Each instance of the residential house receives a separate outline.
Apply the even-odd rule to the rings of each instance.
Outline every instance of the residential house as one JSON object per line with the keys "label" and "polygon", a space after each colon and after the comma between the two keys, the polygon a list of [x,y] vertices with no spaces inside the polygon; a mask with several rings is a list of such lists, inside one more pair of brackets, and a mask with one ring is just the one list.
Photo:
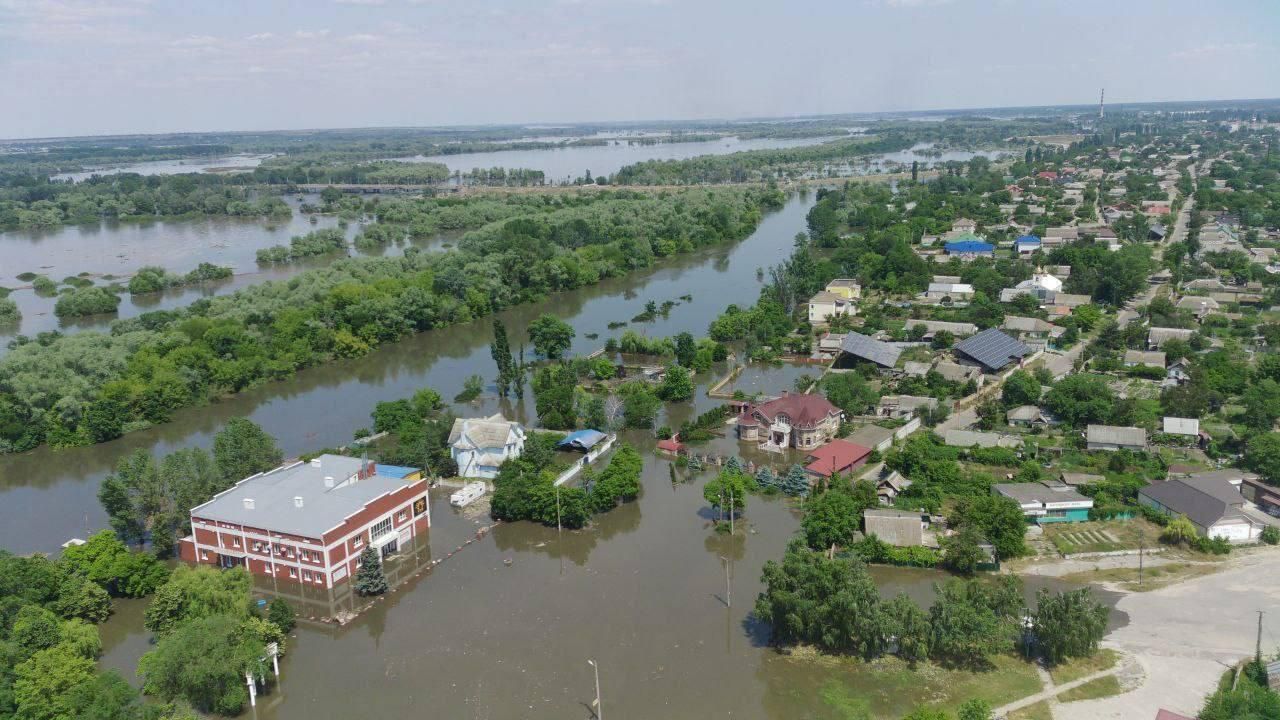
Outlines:
{"label": "residential house", "polygon": [[1198,437],[1200,433],[1199,419],[1193,418],[1182,418],[1167,416],[1163,418],[1162,429],[1163,433],[1168,434],[1184,436]]}
{"label": "residential house", "polygon": [[972,380],[980,389],[983,385],[986,377],[979,367],[964,365],[944,360],[940,360],[933,369],[938,372],[946,381],[965,384]]}
{"label": "residential house", "polygon": [[1065,333],[1066,329],[1038,318],[1015,316],[1006,316],[1002,323],[1001,328],[1017,335],[1018,339],[1034,349],[1045,349],[1055,340],[1059,338]]}
{"label": "residential house", "polygon": [[1016,239],[1014,245],[1015,252],[1019,255],[1030,255],[1042,249],[1042,241],[1038,236],[1032,235],[1023,235]]}
{"label": "residential house", "polygon": [[913,417],[926,410],[936,410],[939,404],[937,398],[905,395],[888,395],[881,397],[877,409],[877,415],[896,419]]}
{"label": "residential house", "polygon": [[1105,476],[1093,474],[1083,473],[1062,472],[1059,476],[1060,481],[1064,484],[1074,487],[1093,484],[1105,481]]}
{"label": "residential house", "polygon": [[1024,405],[1009,410],[1006,414],[1007,423],[1011,426],[1024,427],[1045,427],[1059,424],[1057,418],[1035,405]]}
{"label": "residential house", "polygon": [[945,305],[967,305],[974,295],[975,291],[972,285],[963,283],[935,283],[929,284],[926,292],[922,294],[923,299],[933,301]]}
{"label": "residential house", "polygon": [[741,440],[761,443],[762,449],[779,450],[787,448],[815,449],[835,438],[844,412],[819,395],[784,392],[782,396],[758,405],[749,405],[739,416],[737,422],[738,435]]}
{"label": "residential house", "polygon": [[1164,368],[1166,361],[1166,356],[1164,352],[1154,351],[1129,350],[1124,353],[1123,362],[1124,366],[1128,367],[1145,366]]}
{"label": "residential house", "polygon": [[500,465],[508,459],[518,457],[522,454],[526,437],[525,431],[520,423],[506,420],[500,413],[486,418],[459,418],[455,420],[448,439],[452,457],[457,465],[459,477],[492,479],[497,476]]}
{"label": "residential house", "polygon": [[1087,426],[1086,433],[1087,450],[1097,450],[1114,451],[1125,449],[1136,451],[1146,450],[1147,444],[1147,434],[1145,429],[1134,427],[1126,427],[1091,424]]}
{"label": "residential house", "polygon": [[1189,341],[1195,332],[1191,329],[1150,327],[1148,334],[1148,348],[1154,350],[1158,349],[1166,342],[1174,339],[1184,341]]}
{"label": "residential house", "polygon": [[904,477],[898,471],[885,469],[876,483],[877,489],[877,496],[881,504],[887,505],[892,504],[899,494],[911,485],[912,481]]}
{"label": "residential house", "polygon": [[859,283],[853,279],[842,278],[832,280],[823,288],[828,292],[838,295],[850,300],[856,300],[861,298],[862,289]]}
{"label": "residential house", "polygon": [[905,511],[886,508],[867,508],[863,512],[865,535],[869,536],[874,535],[887,544],[899,547],[918,546],[923,545],[923,531],[926,524],[920,512]]}
{"label": "residential house", "polygon": [[956,337],[967,337],[978,332],[978,327],[974,323],[924,320],[907,320],[906,325],[907,329],[912,329],[923,326],[925,330],[923,340],[930,340],[939,332],[945,331]]}
{"label": "residential house", "polygon": [[1168,365],[1166,372],[1166,379],[1161,385],[1166,387],[1180,385],[1190,381],[1190,361],[1186,358],[1180,358]]}
{"label": "residential house", "polygon": [[958,233],[975,233],[977,229],[977,225],[976,221],[966,218],[961,218],[954,221],[952,225],[952,231]]}
{"label": "residential house", "polygon": [[908,377],[914,377],[925,378],[932,367],[928,362],[906,361],[903,365],[903,374]]}
{"label": "residential house", "polygon": [[1261,533],[1262,524],[1245,514],[1245,498],[1225,479],[1212,477],[1199,479],[1187,477],[1172,479],[1140,488],[1138,494],[1139,502],[1172,517],[1185,516],[1194,524],[1198,532],[1207,537],[1223,538],[1232,542],[1247,542],[1256,540]]}
{"label": "residential house", "polygon": [[892,370],[896,365],[903,349],[888,343],[874,339],[856,332],[850,332],[845,335],[841,345],[841,352],[837,359],[837,365],[849,366],[864,362],[872,363],[882,370]]}
{"label": "residential house", "polygon": [[989,372],[997,372],[1011,363],[1020,362],[1028,355],[1032,353],[1031,349],[1021,342],[994,328],[990,328],[960,342],[953,348],[957,353],[976,362]]}
{"label": "residential house", "polygon": [[993,494],[1009,498],[1018,503],[1028,523],[1040,525],[1061,522],[1083,522],[1089,520],[1089,511],[1093,506],[1093,500],[1064,484],[1055,482],[1030,482],[1028,483],[1004,483],[993,485],[992,490]]}
{"label": "residential house", "polygon": [[430,528],[427,480],[409,480],[380,474],[372,461],[326,453],[307,462],[294,462],[245,479],[190,510],[191,534],[180,541],[179,555],[184,561],[227,568],[242,567],[254,575],[284,579],[318,588],[332,588],[349,580],[359,566],[359,555],[370,545],[386,558]]}
{"label": "residential house", "polygon": [[839,474],[844,475],[863,467],[872,451],[870,448],[845,440],[835,439],[811,451],[807,457],[805,469],[809,474],[818,478],[829,477]]}
{"label": "residential house", "polygon": [[894,431],[890,429],[868,424],[856,429],[845,438],[852,443],[883,452],[887,451],[892,447],[894,439]]}
{"label": "residential house", "polygon": [[808,299],[808,319],[811,324],[827,323],[832,317],[839,315],[853,316],[857,314],[857,302],[837,294],[824,290],[818,292]]}
{"label": "residential house", "polygon": [[994,257],[995,246],[972,236],[948,242],[944,245],[944,251],[947,255],[957,257],[963,260],[968,260],[979,257]]}
{"label": "residential house", "polygon": [[1043,302],[1049,300],[1062,291],[1063,281],[1049,273],[1038,271],[1030,279],[1019,282],[1015,287],[1002,290],[1000,297],[1001,302],[1010,302],[1019,295],[1026,294],[1032,295]]}

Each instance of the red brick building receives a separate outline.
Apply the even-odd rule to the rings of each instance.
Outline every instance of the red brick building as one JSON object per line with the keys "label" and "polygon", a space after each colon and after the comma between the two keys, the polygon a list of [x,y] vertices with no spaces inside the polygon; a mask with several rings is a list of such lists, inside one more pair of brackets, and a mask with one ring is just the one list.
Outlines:
{"label": "red brick building", "polygon": [[356,571],[359,554],[370,544],[386,557],[431,526],[426,480],[411,481],[378,474],[374,462],[335,455],[324,455],[309,462],[298,462],[247,478],[191,511],[192,534],[180,543],[180,557],[189,562],[230,567],[242,566],[253,573],[329,588],[347,581]]}

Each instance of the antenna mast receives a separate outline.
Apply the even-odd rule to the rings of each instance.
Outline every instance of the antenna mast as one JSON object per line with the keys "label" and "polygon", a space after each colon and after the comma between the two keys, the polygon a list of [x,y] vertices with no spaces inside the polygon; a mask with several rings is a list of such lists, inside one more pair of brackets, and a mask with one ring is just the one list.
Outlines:
{"label": "antenna mast", "polygon": [[1103,119],[1105,116],[1105,88],[1102,88],[1100,96],[1099,113],[1099,120]]}

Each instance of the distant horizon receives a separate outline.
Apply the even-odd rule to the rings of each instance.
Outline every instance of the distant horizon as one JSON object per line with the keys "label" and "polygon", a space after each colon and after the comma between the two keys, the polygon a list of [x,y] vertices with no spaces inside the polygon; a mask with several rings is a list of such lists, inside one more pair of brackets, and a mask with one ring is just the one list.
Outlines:
{"label": "distant horizon", "polygon": [[[1041,104],[907,109],[821,113],[801,113],[789,115],[725,117],[654,118],[631,120],[558,120],[511,122],[411,125],[347,125],[236,129],[163,130],[144,132],[122,132],[74,135],[13,137],[0,137],[0,143],[28,143],[42,141],[80,141],[94,139],[153,137],[171,135],[228,135],[279,134],[317,132],[393,130],[450,131],[480,131],[497,128],[550,129],[596,126],[631,126],[644,127],[663,124],[702,124],[758,122],[764,124],[776,122],[814,120],[848,117],[878,120],[914,114],[934,115],[952,113],[978,114],[987,111],[1013,111],[1042,109],[1063,111],[1078,108],[1085,110],[1098,107],[1096,103]],[[1105,107],[1119,109],[1143,106],[1280,102],[1278,97],[1191,98],[1167,100],[1148,100],[1107,102]]]}
{"label": "distant horizon", "polygon": [[262,128],[441,127],[553,123],[574,117],[624,123],[637,118],[748,118],[918,111],[909,108],[991,108],[1092,105],[1103,87],[1114,101],[1158,102],[1157,97],[1280,97],[1280,6],[1259,0],[1207,5],[1201,0],[852,0],[813,0],[802,5],[774,0],[480,0],[462,4],[429,0],[242,0],[0,0],[0,107],[20,110],[0,114],[0,138],[27,139],[256,131]]}

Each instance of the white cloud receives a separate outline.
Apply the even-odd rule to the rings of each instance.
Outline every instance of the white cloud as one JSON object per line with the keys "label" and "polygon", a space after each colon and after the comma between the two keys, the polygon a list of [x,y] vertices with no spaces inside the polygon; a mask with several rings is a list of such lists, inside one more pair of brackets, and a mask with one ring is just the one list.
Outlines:
{"label": "white cloud", "polygon": [[299,30],[294,33],[295,37],[302,39],[318,39],[327,37],[330,33],[330,30],[326,29],[321,29],[323,30],[311,31]]}
{"label": "white cloud", "polygon": [[366,33],[358,33],[344,37],[343,40],[347,42],[363,43],[366,42],[377,42],[383,39],[378,35]]}
{"label": "white cloud", "polygon": [[1220,44],[1212,43],[1169,53],[1170,58],[1180,60],[1198,60],[1232,54],[1239,54],[1252,52],[1258,47],[1257,43],[1228,43]]}
{"label": "white cloud", "polygon": [[363,6],[381,6],[385,4],[386,0],[334,0],[337,4]]}
{"label": "white cloud", "polygon": [[218,43],[218,39],[212,36],[204,35],[192,35],[170,42],[170,45],[176,47],[206,47],[214,45]]}
{"label": "white cloud", "polygon": [[276,37],[274,33],[268,32],[263,32],[250,35],[245,38],[248,41],[264,41],[273,39]]}

